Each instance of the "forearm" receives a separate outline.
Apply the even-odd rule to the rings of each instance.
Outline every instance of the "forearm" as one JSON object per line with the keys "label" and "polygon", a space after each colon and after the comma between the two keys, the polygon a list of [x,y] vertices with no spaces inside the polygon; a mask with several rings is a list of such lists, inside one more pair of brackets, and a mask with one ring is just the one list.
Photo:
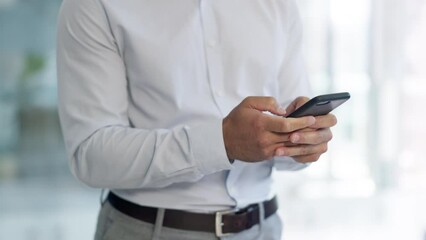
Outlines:
{"label": "forearm", "polygon": [[[208,174],[227,169],[231,166],[221,145],[221,134],[208,133],[216,128],[210,123],[210,130],[202,131],[206,126],[183,126],[168,130],[163,129],[153,130],[147,130],[118,126],[113,126],[101,128],[80,144],[73,158],[70,158],[73,174],[88,185],[96,187],[121,189],[138,188],[148,188],[163,187],[178,182],[194,182]],[[204,135],[205,140],[200,142],[199,137]],[[205,147],[211,149],[206,152]]]}

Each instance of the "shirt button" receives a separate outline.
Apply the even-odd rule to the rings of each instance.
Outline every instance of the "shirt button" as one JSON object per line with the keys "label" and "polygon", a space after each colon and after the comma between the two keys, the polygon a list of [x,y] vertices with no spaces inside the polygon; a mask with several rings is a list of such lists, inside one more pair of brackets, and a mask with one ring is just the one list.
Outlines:
{"label": "shirt button", "polygon": [[216,41],[212,40],[211,39],[208,43],[208,46],[212,48],[213,48],[217,45]]}

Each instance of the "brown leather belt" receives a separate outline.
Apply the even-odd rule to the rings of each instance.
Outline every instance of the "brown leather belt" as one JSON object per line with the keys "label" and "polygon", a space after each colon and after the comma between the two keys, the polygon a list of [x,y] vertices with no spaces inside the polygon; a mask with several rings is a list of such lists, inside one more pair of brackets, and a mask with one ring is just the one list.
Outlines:
{"label": "brown leather belt", "polygon": [[[259,223],[259,218],[260,212],[258,204],[253,204],[241,209],[233,209],[209,214],[189,212],[180,210],[166,209],[164,215],[163,226],[178,229],[193,231],[197,231],[210,232],[214,233],[219,237],[234,233],[237,233],[250,228]],[[158,208],[141,206],[125,200],[110,192],[107,198],[111,205],[122,213],[142,221],[154,224],[156,219]],[[278,208],[276,197],[272,199],[261,203],[264,207],[265,219],[267,218],[276,212]]]}

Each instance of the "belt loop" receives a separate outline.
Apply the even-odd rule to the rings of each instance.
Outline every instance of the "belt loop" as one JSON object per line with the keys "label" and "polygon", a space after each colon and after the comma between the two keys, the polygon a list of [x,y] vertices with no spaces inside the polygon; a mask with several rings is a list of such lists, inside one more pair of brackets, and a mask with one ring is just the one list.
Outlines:
{"label": "belt loop", "polygon": [[100,199],[100,205],[103,206],[107,199],[107,198],[108,197],[104,196],[105,192],[105,190],[103,187],[101,190],[99,201]]}
{"label": "belt loop", "polygon": [[153,240],[159,240],[162,228],[164,218],[165,210],[164,208],[158,208],[157,214],[156,217],[152,239]]}
{"label": "belt loop", "polygon": [[258,203],[259,213],[259,230],[258,235],[259,233],[258,239],[260,239],[263,237],[261,236],[265,219],[265,205],[261,202],[262,203]]}

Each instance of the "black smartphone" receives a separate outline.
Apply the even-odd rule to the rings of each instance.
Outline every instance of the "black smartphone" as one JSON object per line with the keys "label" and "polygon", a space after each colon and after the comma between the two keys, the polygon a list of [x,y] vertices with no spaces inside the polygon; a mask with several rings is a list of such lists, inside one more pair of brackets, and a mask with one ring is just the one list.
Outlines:
{"label": "black smartphone", "polygon": [[288,117],[294,118],[306,116],[314,116],[325,115],[342,104],[350,98],[350,94],[347,92],[342,92],[340,93],[336,93],[316,96],[287,116]]}

